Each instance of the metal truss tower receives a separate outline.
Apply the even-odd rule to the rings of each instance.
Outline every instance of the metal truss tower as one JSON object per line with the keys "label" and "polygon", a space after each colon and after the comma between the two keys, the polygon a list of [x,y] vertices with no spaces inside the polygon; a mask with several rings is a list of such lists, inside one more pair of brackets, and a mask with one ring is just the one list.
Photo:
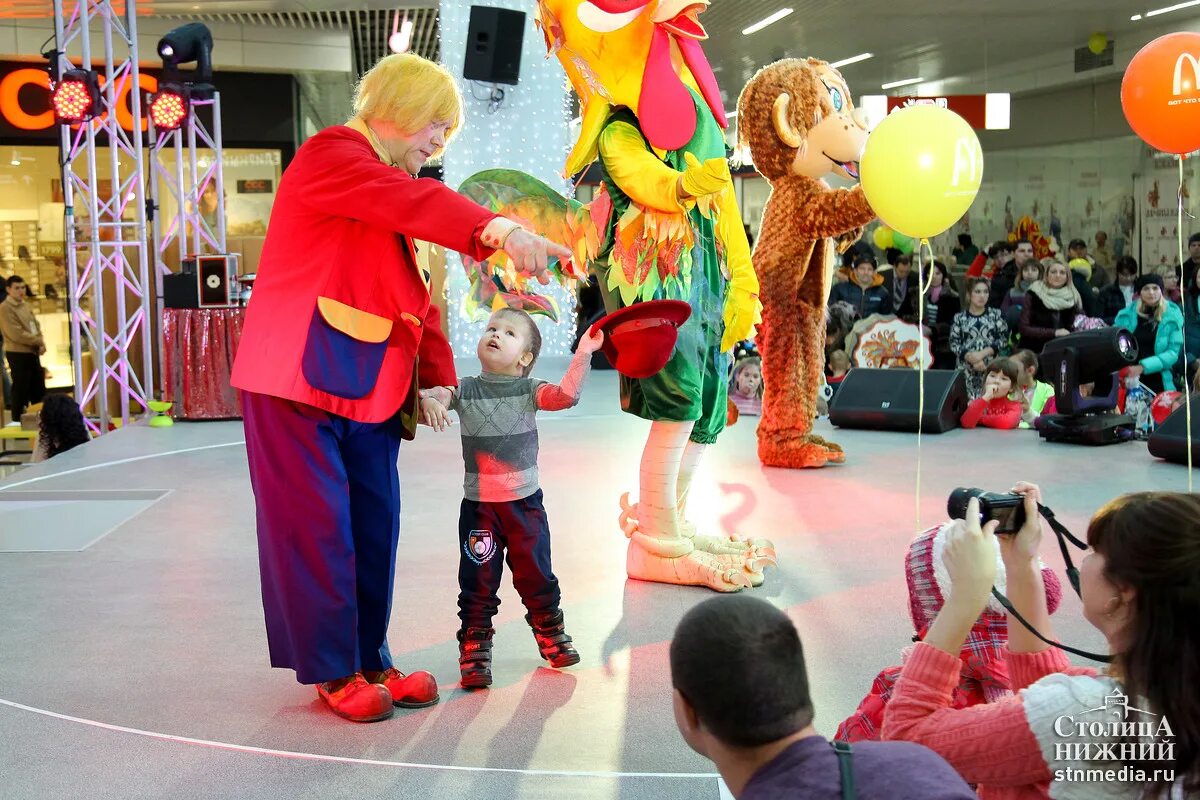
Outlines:
{"label": "metal truss tower", "polygon": [[[191,99],[187,106],[187,115],[181,126],[175,130],[157,131],[150,119],[150,188],[152,208],[160,209],[160,197],[164,191],[173,199],[176,211],[173,215],[156,215],[151,225],[157,290],[160,301],[162,296],[162,276],[172,273],[163,257],[173,247],[177,248],[179,265],[188,257],[206,253],[226,254],[226,225],[224,196],[220,96],[214,89],[209,99]],[[211,225],[202,215],[201,198],[211,184],[216,192],[215,225]],[[211,150],[212,160],[201,170],[197,146]],[[210,112],[211,128],[204,124],[199,112],[203,108]],[[164,159],[164,153],[171,153],[172,157]]]}
{"label": "metal truss tower", "polygon": [[[143,161],[141,142],[142,121],[135,2],[125,0],[123,16],[117,13],[111,0],[53,0],[58,74],[75,67],[66,55],[74,45],[81,54],[79,69],[94,69],[101,78],[103,114],[78,126],[60,125],[65,219],[64,227],[71,324],[71,345],[76,397],[91,425],[103,434],[115,420],[127,425],[132,415],[146,412],[151,398],[145,387],[153,386],[152,305],[149,283]],[[104,52],[93,55],[93,36],[102,38]],[[91,366],[85,370],[83,355],[90,352]],[[128,96],[128,109],[117,101]],[[132,132],[122,129],[124,120]]]}

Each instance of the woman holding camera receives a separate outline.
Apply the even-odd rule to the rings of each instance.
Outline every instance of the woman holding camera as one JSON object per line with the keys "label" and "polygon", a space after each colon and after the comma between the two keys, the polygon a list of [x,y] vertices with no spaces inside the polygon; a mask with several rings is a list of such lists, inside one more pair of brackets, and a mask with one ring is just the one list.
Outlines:
{"label": "woman holding camera", "polygon": [[1200,628],[1195,621],[1200,614],[1200,495],[1149,491],[1125,495],[1107,504],[1092,517],[1087,534],[1092,551],[1082,562],[1080,576],[1083,611],[1088,621],[1104,634],[1115,660],[1107,673],[1070,666],[1064,653],[1043,643],[1009,614],[1008,665],[1015,695],[995,703],[962,709],[951,708],[951,693],[959,678],[961,645],[987,601],[995,578],[997,541],[1006,573],[1005,591],[1016,610],[1045,637],[1053,638],[1037,556],[1042,533],[1038,513],[1039,488],[1022,482],[1013,491],[1023,495],[1026,521],[1017,534],[996,536],[997,521],[979,522],[979,500],[971,499],[966,515],[948,533],[943,559],[953,587],[939,615],[904,666],[884,719],[883,738],[917,742],[937,751],[985,798],[1167,798],[1191,796],[1200,786]]}

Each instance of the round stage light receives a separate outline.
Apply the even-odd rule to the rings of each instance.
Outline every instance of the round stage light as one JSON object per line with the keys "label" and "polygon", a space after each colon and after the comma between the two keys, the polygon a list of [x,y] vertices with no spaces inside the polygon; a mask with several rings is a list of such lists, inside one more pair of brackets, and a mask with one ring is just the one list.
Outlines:
{"label": "round stage light", "polygon": [[170,131],[180,128],[187,116],[187,101],[182,95],[170,90],[163,90],[152,95],[149,105],[149,111],[151,119],[156,129],[160,131]]}
{"label": "round stage light", "polygon": [[74,124],[82,122],[93,117],[98,113],[99,97],[98,86],[93,86],[86,71],[70,70],[55,87],[52,96],[52,104],[56,119],[60,123]]}

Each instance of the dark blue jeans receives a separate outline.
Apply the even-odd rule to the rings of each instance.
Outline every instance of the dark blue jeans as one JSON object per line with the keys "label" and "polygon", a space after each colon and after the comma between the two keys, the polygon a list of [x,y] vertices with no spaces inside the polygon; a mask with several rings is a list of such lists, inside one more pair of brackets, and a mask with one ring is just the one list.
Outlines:
{"label": "dark blue jeans", "polygon": [[551,569],[550,533],[540,490],[521,500],[494,503],[462,500],[459,527],[459,614],[463,627],[489,628],[499,605],[498,592],[506,560],[513,575],[513,583],[528,611],[534,616],[558,611],[561,596],[557,580]]}

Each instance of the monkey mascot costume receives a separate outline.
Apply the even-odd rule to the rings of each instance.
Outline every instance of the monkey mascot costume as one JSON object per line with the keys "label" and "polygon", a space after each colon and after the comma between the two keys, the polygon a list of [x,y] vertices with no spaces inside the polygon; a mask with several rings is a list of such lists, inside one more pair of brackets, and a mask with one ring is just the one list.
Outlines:
{"label": "monkey mascot costume", "polygon": [[785,59],[763,68],[745,87],[738,102],[740,140],[749,146],[756,169],[773,185],[764,210],[753,262],[762,287],[763,319],[757,342],[763,358],[764,395],[761,420],[757,430],[759,459],[764,465],[791,468],[816,467],[844,461],[842,448],[812,433],[824,363],[826,308],[834,252],[829,239],[834,239],[841,253],[861,237],[863,227],[875,218],[860,187],[832,190],[821,178],[830,173],[855,180],[867,136],[865,118],[853,108],[848,88],[838,71],[819,59]]}
{"label": "monkey mascot costume", "polygon": [[707,35],[697,19],[708,0],[539,0],[539,20],[550,54],[557,55],[582,103],[581,133],[567,161],[566,174],[575,175],[599,158],[604,181],[590,209],[602,245],[592,265],[610,313],[649,300],[682,300],[691,306],[691,317],[680,326],[673,354],[664,369],[647,379],[621,378],[622,409],[653,422],[641,461],[638,504],[622,499],[621,525],[629,539],[626,574],[636,579],[733,591],[762,582],[761,566],[774,560],[770,542],[701,534],[684,518],[688,490],[703,453],[725,427],[731,347],[752,335],[759,316],[758,286],[729,171],[722,128],[727,124],[717,83],[700,45]]}

